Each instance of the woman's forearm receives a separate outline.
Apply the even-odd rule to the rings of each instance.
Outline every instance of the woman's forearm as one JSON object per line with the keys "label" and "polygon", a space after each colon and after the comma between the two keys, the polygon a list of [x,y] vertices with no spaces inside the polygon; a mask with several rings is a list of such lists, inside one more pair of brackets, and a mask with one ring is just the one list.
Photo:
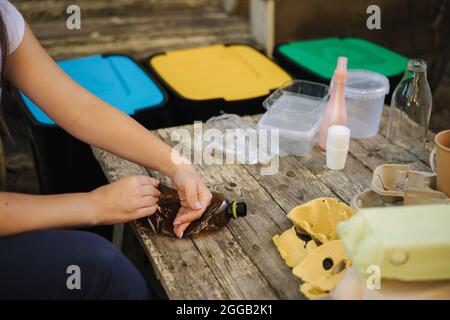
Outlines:
{"label": "woman's forearm", "polygon": [[171,148],[156,137],[130,117],[96,97],[76,83],[58,67],[41,46],[27,25],[22,44],[8,58],[5,69],[8,78],[13,84],[24,92],[63,128],[76,137],[85,142],[107,150],[125,158],[169,175],[174,168],[171,158]]}
{"label": "woman's forearm", "polygon": [[59,195],[39,196],[0,192],[0,236],[6,236],[29,231],[48,229],[90,226],[95,224],[96,210],[95,204],[92,200],[90,193],[82,193]]}
{"label": "woman's forearm", "polygon": [[71,134],[83,141],[114,153],[129,160],[159,171],[165,174],[170,175],[174,168],[174,164],[171,158],[172,154],[172,149],[149,131],[133,119],[122,112],[112,107],[100,99],[90,94],[84,101],[87,103],[86,110],[76,122],[72,123],[70,127],[66,128]]}

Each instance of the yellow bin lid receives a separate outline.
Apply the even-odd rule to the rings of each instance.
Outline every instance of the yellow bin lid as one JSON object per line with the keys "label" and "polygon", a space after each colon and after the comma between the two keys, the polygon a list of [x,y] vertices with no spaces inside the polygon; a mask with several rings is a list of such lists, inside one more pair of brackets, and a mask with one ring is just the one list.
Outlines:
{"label": "yellow bin lid", "polygon": [[181,96],[190,100],[208,100],[222,98],[229,101],[249,99],[267,95],[270,91],[280,87],[285,83],[291,80],[290,76],[281,68],[265,56],[253,48],[245,45],[214,45],[212,46],[172,51],[151,58],[149,62],[151,66],[162,79],[175,91]]}

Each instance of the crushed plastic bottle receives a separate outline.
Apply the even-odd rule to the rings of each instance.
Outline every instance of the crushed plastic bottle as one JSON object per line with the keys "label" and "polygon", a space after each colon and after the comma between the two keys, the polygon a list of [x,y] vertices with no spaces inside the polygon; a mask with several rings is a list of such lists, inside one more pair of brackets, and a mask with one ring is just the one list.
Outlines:
{"label": "crushed plastic bottle", "polygon": [[[246,215],[247,210],[245,202],[230,201],[226,200],[223,194],[213,192],[211,203],[201,218],[193,221],[184,232],[184,236],[190,236],[202,232],[216,231],[226,226],[228,222],[231,218],[237,219]],[[167,186],[161,184],[157,187],[161,193],[158,203],[159,208],[154,214],[148,217],[149,226],[153,234],[159,234],[172,237],[177,237],[174,232],[173,222],[181,206],[179,197],[176,190]]]}

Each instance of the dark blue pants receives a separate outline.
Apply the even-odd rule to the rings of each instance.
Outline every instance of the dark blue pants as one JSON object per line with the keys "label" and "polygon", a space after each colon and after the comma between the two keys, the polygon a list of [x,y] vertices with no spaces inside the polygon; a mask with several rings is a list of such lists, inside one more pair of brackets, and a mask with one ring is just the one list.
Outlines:
{"label": "dark blue pants", "polygon": [[149,299],[149,292],[144,280],[139,272],[124,255],[109,242],[103,238],[90,232],[65,230],[54,230],[52,231],[38,231],[0,238],[0,299]]}

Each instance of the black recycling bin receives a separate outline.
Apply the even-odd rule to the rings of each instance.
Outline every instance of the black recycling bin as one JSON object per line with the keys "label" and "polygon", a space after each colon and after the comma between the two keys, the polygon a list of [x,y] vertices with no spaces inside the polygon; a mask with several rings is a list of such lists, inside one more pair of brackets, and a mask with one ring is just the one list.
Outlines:
{"label": "black recycling bin", "polygon": [[172,116],[173,123],[178,125],[191,123],[196,120],[204,121],[223,112],[241,115],[250,115],[265,112],[262,102],[270,93],[292,79],[290,75],[271,60],[249,45],[212,45],[210,46],[171,51],[152,55],[148,60],[146,65],[152,73],[170,94],[170,102],[168,108]]}
{"label": "black recycling bin", "polygon": [[[335,70],[338,57],[343,56],[348,57],[348,69],[362,69],[377,72],[387,77],[390,83],[391,94],[401,79],[409,59],[397,53],[376,44],[360,38],[343,38],[333,37],[307,40],[294,41],[277,45],[274,50],[274,58],[280,65],[296,77],[295,78],[329,84]],[[386,102],[390,104],[390,95],[387,95]]]}

